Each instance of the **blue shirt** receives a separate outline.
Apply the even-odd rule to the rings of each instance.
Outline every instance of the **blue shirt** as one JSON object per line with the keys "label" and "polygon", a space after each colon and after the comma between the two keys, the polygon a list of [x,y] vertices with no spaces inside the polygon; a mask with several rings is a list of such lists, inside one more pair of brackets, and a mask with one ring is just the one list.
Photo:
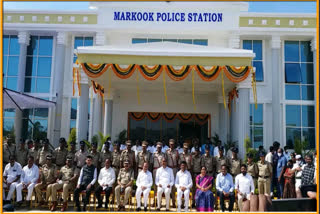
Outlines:
{"label": "blue shirt", "polygon": [[276,174],[277,178],[279,177],[284,166],[285,167],[287,163],[287,160],[285,156],[283,155],[279,157],[277,164],[276,170]]}
{"label": "blue shirt", "polygon": [[233,180],[232,176],[228,173],[224,176],[222,173],[219,173],[216,179],[216,189],[219,191],[229,192],[233,192],[234,191],[234,187]]}
{"label": "blue shirt", "polygon": [[289,152],[285,153],[287,152],[285,152],[283,153],[287,161],[289,161],[291,159],[291,155],[290,157],[291,153]]}

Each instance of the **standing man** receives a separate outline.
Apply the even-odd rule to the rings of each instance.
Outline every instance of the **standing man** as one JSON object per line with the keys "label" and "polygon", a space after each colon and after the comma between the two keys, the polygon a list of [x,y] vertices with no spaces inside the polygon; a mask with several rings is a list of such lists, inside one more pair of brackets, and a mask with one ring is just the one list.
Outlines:
{"label": "standing man", "polygon": [[28,191],[27,197],[26,199],[27,203],[30,203],[31,198],[35,184],[36,184],[39,177],[39,168],[34,163],[34,158],[33,156],[29,156],[28,161],[28,166],[27,164],[24,168],[23,166],[23,170],[20,182],[16,187],[17,197],[17,203],[19,207],[22,203],[22,189],[27,189]]}
{"label": "standing man", "polygon": [[185,205],[184,211],[187,212],[188,212],[188,206],[190,190],[193,184],[192,182],[192,178],[190,173],[187,169],[186,171],[187,163],[184,161],[182,161],[180,165],[180,169],[182,169],[177,173],[175,181],[175,185],[177,189],[177,194],[178,208],[178,212],[181,212],[181,203],[182,195],[184,195]]}
{"label": "standing man", "polygon": [[112,191],[113,184],[114,184],[116,179],[114,170],[111,166],[111,162],[110,159],[106,159],[105,162],[105,167],[101,168],[100,173],[98,179],[98,184],[99,184],[95,190],[95,195],[98,201],[98,207],[96,208],[102,208],[102,204],[101,193],[103,190],[105,193],[106,200],[105,203],[105,209],[108,209],[109,199],[110,195]]}
{"label": "standing man", "polygon": [[128,140],[126,143],[126,149],[121,152],[120,160],[120,164],[122,168],[123,167],[125,166],[123,165],[125,160],[129,160],[131,168],[132,166],[134,170],[136,166],[135,156],[135,152],[131,150],[132,143],[131,140]]}
{"label": "standing man", "polygon": [[277,184],[277,196],[278,198],[282,198],[283,194],[284,184],[284,179],[282,175],[282,173],[287,164],[287,160],[285,156],[283,155],[283,151],[280,147],[277,154],[279,158],[277,163],[276,170]]}
{"label": "standing man", "polygon": [[[178,170],[179,156],[178,150],[176,149],[175,148],[175,141],[174,139],[170,139],[169,141],[169,145],[170,147],[166,152],[167,159],[168,165],[173,171],[173,173],[174,177],[175,177]],[[176,189],[174,185],[172,188],[171,195],[173,207],[175,207],[176,206],[175,201],[175,195]]]}
{"label": "standing man", "polygon": [[243,205],[243,200],[250,200],[250,196],[254,194],[255,186],[254,188],[253,178],[247,172],[247,166],[244,164],[242,164],[241,167],[241,173],[236,176],[235,181],[235,187],[238,198],[238,205],[241,213]]}
{"label": "standing man", "polygon": [[[15,161],[15,156],[13,155],[12,154],[9,158],[9,162],[5,167],[3,174],[3,200],[10,201],[15,190],[17,185],[18,185],[20,178],[23,172],[22,173],[22,169],[21,164]],[[9,189],[9,191],[6,199],[5,194],[5,188]]]}
{"label": "standing man", "polygon": [[[195,150],[193,155],[192,156],[192,180],[194,184],[196,183],[196,179],[197,175],[199,175],[201,171],[202,158],[200,154],[200,149],[198,145],[197,144],[194,148]],[[192,190],[192,195],[195,195],[196,189],[196,185],[193,185]],[[192,207],[195,207],[195,200],[193,200]]]}
{"label": "standing man", "polygon": [[100,152],[97,151],[97,144],[98,143],[94,142],[93,141],[90,153],[91,157],[92,155],[93,160],[93,164],[97,169],[99,172],[100,166]]}
{"label": "standing man", "polygon": [[257,187],[257,182],[259,173],[259,169],[257,163],[256,164],[253,160],[253,155],[252,153],[248,153],[247,156],[247,172],[253,179],[255,187],[256,185]]}
{"label": "standing man", "polygon": [[66,148],[66,142],[65,138],[60,138],[59,141],[59,147],[55,149],[53,153],[54,162],[56,165],[58,170],[59,169],[66,163],[66,159],[68,152]]}
{"label": "standing man", "polygon": [[173,170],[171,168],[167,167],[167,161],[164,157],[162,160],[162,168],[161,166],[158,170],[157,168],[156,174],[155,183],[157,187],[157,211],[160,211],[161,206],[162,196],[163,192],[165,194],[166,204],[166,211],[169,211],[170,195],[172,186],[173,186],[175,181],[174,180]]}
{"label": "standing man", "polygon": [[272,146],[269,147],[269,152],[267,154],[265,158],[265,162],[266,161],[272,164],[273,163],[273,159],[274,147]]}
{"label": "standing man", "polygon": [[294,163],[292,170],[295,174],[295,185],[296,197],[298,198],[302,198],[301,190],[300,189],[301,185],[302,169],[303,164],[301,160],[302,156],[299,154],[295,156],[296,162],[297,163]]}
{"label": "standing man", "polygon": [[45,163],[46,165],[46,159],[47,155],[51,155],[52,154],[50,149],[49,148],[49,141],[48,139],[44,139],[44,144],[42,148],[42,150],[41,148],[38,154],[39,164],[40,167],[44,165]]}
{"label": "standing man", "polygon": [[315,192],[317,191],[316,180],[316,168],[313,161],[313,156],[310,154],[308,154],[306,158],[306,165],[305,163],[302,167],[301,184],[300,190],[301,188],[302,197],[308,197],[308,191]]}
{"label": "standing man", "polygon": [[[80,141],[80,150],[75,153],[74,159],[75,165],[78,171],[77,173],[79,174],[79,172],[86,163],[86,158],[87,160],[88,153],[85,149],[85,143],[84,141]],[[92,157],[91,160],[92,162]]]}
{"label": "standing man", "polygon": [[139,151],[137,155],[137,165],[136,174],[138,175],[139,172],[143,170],[143,166],[145,162],[147,162],[149,167],[149,164],[152,165],[152,157],[151,153],[147,151],[147,147],[148,143],[145,141],[143,141],[142,144],[142,151]]}
{"label": "standing man", "polygon": [[272,166],[270,162],[265,161],[265,155],[266,155],[264,151],[263,151],[259,153],[260,159],[260,160],[257,165],[258,165],[259,172],[258,175],[259,176],[258,181],[258,188],[259,194],[264,194],[267,196],[271,195],[270,194],[270,185],[273,172]]}
{"label": "standing man", "polygon": [[74,189],[77,177],[78,177],[75,166],[73,166],[73,160],[74,160],[72,156],[67,156],[66,165],[61,168],[59,173],[57,177],[56,183],[53,184],[51,190],[52,196],[51,194],[51,199],[53,203],[52,208],[51,206],[51,211],[55,211],[57,206],[57,191],[61,189],[63,189],[62,197],[63,199],[63,205],[61,209],[62,212],[66,211],[69,193],[70,190]]}
{"label": "standing man", "polygon": [[275,187],[277,187],[278,182],[278,178],[276,174],[278,161],[279,157],[277,153],[277,152],[280,147],[280,143],[276,141],[274,141],[273,146],[274,150],[273,148],[272,162],[269,162],[272,164],[273,170],[273,176],[271,182],[271,196],[273,196],[274,188]]}
{"label": "standing man", "polygon": [[[51,194],[52,187],[56,180],[56,176],[57,172],[56,166],[53,164],[52,163],[52,155],[50,154],[48,154],[46,158],[46,164],[45,164],[41,167],[40,178],[41,182],[36,184],[35,187],[36,196],[38,203],[39,201],[39,206],[41,206],[45,204],[45,201],[48,202],[48,199]],[[46,198],[44,199],[41,191],[44,189],[46,189]]]}
{"label": "standing man", "polygon": [[216,163],[216,174],[219,174],[220,173],[222,168],[220,167],[223,165],[225,165],[227,168],[227,170],[230,170],[230,166],[231,166],[229,159],[224,156],[224,147],[222,146],[217,147],[219,148],[219,155],[215,157]]}
{"label": "standing man", "polygon": [[80,175],[79,180],[78,178],[77,186],[74,192],[74,199],[77,207],[77,211],[81,211],[81,209],[79,199],[79,195],[84,189],[86,194],[84,201],[83,199],[83,211],[86,211],[86,207],[89,202],[90,197],[91,193],[94,189],[94,185],[96,181],[97,177],[97,170],[95,166],[94,166],[92,162],[93,162],[92,156],[88,155],[86,159],[86,165],[85,165],[81,168]]}
{"label": "standing man", "polygon": [[[34,139],[33,146],[32,148],[28,150],[28,154],[29,156],[33,156],[34,158],[34,162],[37,166],[39,163],[39,159],[38,159],[40,151],[40,143],[39,139],[36,139],[35,141]],[[29,139],[28,144],[33,141],[31,139],[30,141]]]}
{"label": "standing man", "polygon": [[[147,212],[147,204],[149,196],[150,190],[151,192],[151,187],[153,183],[152,175],[150,171],[148,171],[149,164],[147,163],[149,162],[145,162],[144,164],[143,162],[143,169],[139,172],[136,183],[137,187],[136,193],[137,207],[137,209],[138,213],[141,209],[141,195],[143,192],[144,206],[144,211]],[[145,149],[146,151],[146,147],[145,145]]]}
{"label": "standing man", "polygon": [[110,161],[110,166],[112,162],[112,154],[110,150],[109,151],[110,147],[110,144],[107,140],[106,143],[104,145],[102,152],[100,154],[100,158],[99,162],[101,163],[100,168],[106,167],[105,166],[105,162],[108,158]]}
{"label": "standing man", "polygon": [[72,141],[71,143],[70,141],[70,151],[68,151],[67,156],[72,158],[72,163],[73,161],[72,165],[74,165],[75,155],[77,151],[76,150],[76,142]]}
{"label": "standing man", "polygon": [[[28,150],[25,147],[25,141],[21,140],[23,141],[20,141],[20,148],[16,150],[16,155],[15,153],[16,161],[22,166],[28,165],[27,164],[28,154]],[[5,152],[4,150],[4,152],[3,155]]]}
{"label": "standing man", "polygon": [[152,160],[153,166],[153,179],[155,180],[157,172],[157,171],[161,166],[163,159],[167,160],[166,154],[165,154],[161,152],[162,148],[162,144],[163,143],[159,142],[157,144],[157,149],[155,153],[153,155],[153,162]]}
{"label": "standing man", "polygon": [[187,163],[187,170],[192,173],[192,156],[189,152],[188,154],[188,150],[189,148],[188,143],[184,143],[183,146],[183,151],[179,156],[179,164],[181,164],[183,160],[184,161]]}
{"label": "standing man", "polygon": [[212,156],[210,154],[210,146],[208,145],[206,145],[204,151],[205,149],[205,154],[202,155],[201,160],[201,166],[205,166],[207,170],[207,174],[215,178],[216,176],[216,159]]}
{"label": "standing man", "polygon": [[235,178],[239,173],[240,175],[241,170],[240,170],[242,163],[242,162],[238,157],[238,148],[234,147],[232,150],[232,157],[229,161],[231,166],[230,173],[232,176],[234,180]]}
{"label": "standing man", "polygon": [[289,147],[288,146],[284,146],[284,150],[283,154],[285,157],[288,162],[291,158],[291,153],[288,151]]}
{"label": "standing man", "polygon": [[119,142],[115,142],[114,145],[114,151],[112,153],[112,167],[114,168],[116,177],[118,177],[118,176],[120,169],[120,155],[121,157],[120,148],[120,144]]}
{"label": "standing man", "polygon": [[232,176],[228,173],[227,172],[227,166],[222,164],[220,172],[217,177],[216,182],[217,195],[219,196],[220,200],[220,206],[223,213],[225,210],[224,199],[228,196],[230,200],[228,209],[230,213],[231,212],[233,211],[233,207],[235,199],[234,188],[233,180]]}
{"label": "standing man", "polygon": [[16,152],[16,147],[14,143],[14,139],[10,136],[12,135],[8,135],[6,138],[6,139],[3,145],[3,166],[6,166],[9,162],[9,158],[10,156],[14,156]]}
{"label": "standing man", "polygon": [[[115,196],[117,200],[118,211],[125,211],[125,207],[128,202],[129,197],[131,196],[132,188],[134,177],[134,171],[132,167],[129,168],[130,164],[130,161],[128,160],[124,160],[124,168],[121,169],[118,176],[117,181],[118,184],[115,189]],[[124,200],[123,205],[121,205],[120,200],[120,194],[123,193],[124,193]]]}

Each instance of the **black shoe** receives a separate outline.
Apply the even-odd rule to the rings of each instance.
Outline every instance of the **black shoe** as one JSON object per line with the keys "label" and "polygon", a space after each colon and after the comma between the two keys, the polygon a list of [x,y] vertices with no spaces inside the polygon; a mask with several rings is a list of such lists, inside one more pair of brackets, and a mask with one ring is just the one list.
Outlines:
{"label": "black shoe", "polygon": [[139,207],[135,210],[138,212],[142,211],[141,210],[141,208]]}
{"label": "black shoe", "polygon": [[160,211],[160,208],[155,209],[158,211]]}
{"label": "black shoe", "polygon": [[108,205],[109,204],[105,203],[105,209],[108,209]]}
{"label": "black shoe", "polygon": [[144,207],[144,211],[147,212],[147,207]]}
{"label": "black shoe", "polygon": [[83,211],[86,211],[86,205],[83,206]]}
{"label": "black shoe", "polygon": [[77,212],[81,212],[81,207],[79,206],[77,206]]}

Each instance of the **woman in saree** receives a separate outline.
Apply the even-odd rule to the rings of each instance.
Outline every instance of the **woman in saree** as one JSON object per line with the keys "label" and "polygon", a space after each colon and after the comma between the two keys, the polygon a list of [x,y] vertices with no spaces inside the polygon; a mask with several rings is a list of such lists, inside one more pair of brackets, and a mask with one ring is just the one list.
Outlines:
{"label": "woman in saree", "polygon": [[284,179],[284,185],[283,198],[296,198],[295,185],[295,175],[294,171],[291,170],[293,166],[293,161],[291,160],[289,160],[287,164],[287,166],[284,170],[284,175],[283,173]]}
{"label": "woman in saree", "polygon": [[207,173],[206,167],[202,167],[201,169],[201,173],[196,177],[196,186],[197,188],[195,196],[196,207],[197,211],[203,211],[212,212],[214,209],[214,198],[213,194],[211,190],[213,182],[213,178],[212,176],[208,176]]}

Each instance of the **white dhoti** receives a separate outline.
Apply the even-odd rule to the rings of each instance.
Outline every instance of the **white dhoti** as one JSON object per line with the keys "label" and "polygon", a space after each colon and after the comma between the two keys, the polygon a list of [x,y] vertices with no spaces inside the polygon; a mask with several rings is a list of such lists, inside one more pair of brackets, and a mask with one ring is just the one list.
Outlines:
{"label": "white dhoti", "polygon": [[166,204],[166,209],[170,209],[169,208],[170,199],[171,187],[170,188],[162,186],[163,187],[159,187],[158,185],[157,190],[157,194],[158,208],[162,207],[161,206],[161,201],[163,192],[165,194]]}
{"label": "white dhoti", "polygon": [[141,187],[138,187],[136,191],[136,193],[137,207],[140,208],[141,206],[141,194],[143,194],[144,203],[144,207],[147,207],[147,203],[148,201],[149,195],[151,188],[147,188],[144,190],[141,189]]}
{"label": "white dhoti", "polygon": [[[17,197],[17,202],[21,201],[22,199],[22,195],[23,183],[19,183],[16,187]],[[31,183],[27,188],[28,192],[26,200],[29,201],[31,199],[34,187],[35,187],[35,183]]]}

